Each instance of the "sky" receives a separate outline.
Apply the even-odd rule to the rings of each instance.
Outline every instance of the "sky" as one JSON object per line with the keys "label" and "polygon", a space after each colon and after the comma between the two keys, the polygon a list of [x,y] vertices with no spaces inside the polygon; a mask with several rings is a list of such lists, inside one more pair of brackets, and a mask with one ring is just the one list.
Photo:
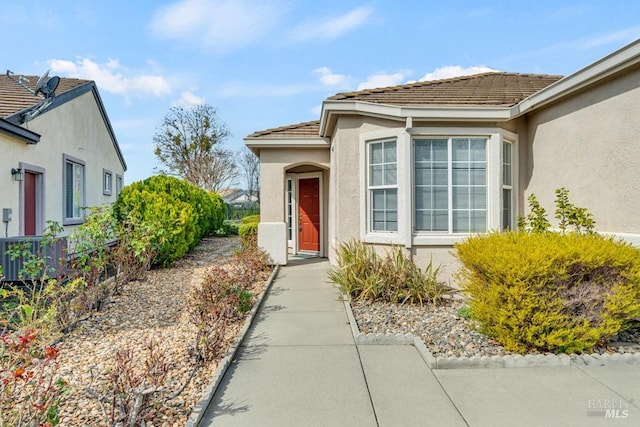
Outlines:
{"label": "sky", "polygon": [[640,37],[640,4],[637,0],[577,1],[476,1],[382,0],[362,1],[340,0],[112,0],[0,1],[1,69],[24,75],[40,75],[50,69],[50,75],[95,80],[128,167],[125,178],[127,184],[151,176],[159,165],[153,153],[153,138],[167,112],[177,105],[188,109],[203,102],[214,107],[231,132],[226,147],[237,151],[243,147],[243,138],[258,130],[319,119],[322,100],[336,93],[495,70],[512,72],[569,75]]}

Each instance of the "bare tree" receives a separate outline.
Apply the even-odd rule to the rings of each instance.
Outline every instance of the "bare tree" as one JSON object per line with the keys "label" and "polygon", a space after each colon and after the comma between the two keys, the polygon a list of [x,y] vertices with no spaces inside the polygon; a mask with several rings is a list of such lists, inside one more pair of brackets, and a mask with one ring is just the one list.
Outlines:
{"label": "bare tree", "polygon": [[162,124],[153,137],[155,154],[164,166],[159,172],[182,177],[190,183],[210,191],[218,191],[225,188],[233,182],[238,175],[238,169],[232,151],[223,147],[224,142],[230,135],[228,128],[218,117],[216,109],[206,103],[187,110],[181,107],[172,107],[164,118]]}
{"label": "bare tree", "polygon": [[258,203],[260,200],[260,193],[259,189],[260,183],[260,160],[249,148],[245,147],[239,152],[239,164],[242,171],[242,175],[244,176],[246,188],[249,196],[256,196]]}

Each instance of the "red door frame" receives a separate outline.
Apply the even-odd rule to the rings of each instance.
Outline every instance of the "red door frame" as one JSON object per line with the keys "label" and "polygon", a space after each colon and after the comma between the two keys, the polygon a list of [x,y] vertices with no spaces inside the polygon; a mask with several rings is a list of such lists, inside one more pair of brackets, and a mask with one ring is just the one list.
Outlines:
{"label": "red door frame", "polygon": [[320,177],[298,178],[298,250],[309,252],[321,252],[321,233],[321,184]]}
{"label": "red door frame", "polygon": [[24,177],[22,182],[20,182],[19,199],[19,224],[18,228],[19,235],[40,235],[44,232],[45,214],[45,176],[46,170],[39,166],[22,162],[18,164],[24,173]]}
{"label": "red door frame", "polygon": [[24,236],[33,236],[37,234],[37,225],[38,191],[37,186],[38,174],[25,170],[23,183],[24,187],[24,207],[23,212]]}

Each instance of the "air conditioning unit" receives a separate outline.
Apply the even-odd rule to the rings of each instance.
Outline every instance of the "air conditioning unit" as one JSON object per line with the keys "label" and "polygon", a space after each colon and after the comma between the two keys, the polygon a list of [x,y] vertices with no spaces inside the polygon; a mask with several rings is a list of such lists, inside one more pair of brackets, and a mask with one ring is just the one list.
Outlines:
{"label": "air conditioning unit", "polygon": [[[7,251],[12,245],[25,243],[30,253],[38,257],[45,259],[47,268],[51,271],[58,271],[64,267],[65,259],[67,251],[67,241],[66,237],[59,238],[55,243],[49,246],[42,246],[42,236],[28,236],[24,237],[0,238],[0,263],[4,275],[3,281],[17,281],[21,280],[19,274],[23,267],[24,261],[23,257],[12,259]],[[22,280],[31,280],[31,277],[23,277]]]}

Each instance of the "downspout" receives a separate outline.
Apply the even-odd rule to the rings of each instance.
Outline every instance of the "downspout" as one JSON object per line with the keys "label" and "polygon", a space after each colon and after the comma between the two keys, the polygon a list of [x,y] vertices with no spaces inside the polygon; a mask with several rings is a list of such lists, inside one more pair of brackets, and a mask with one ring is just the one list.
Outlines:
{"label": "downspout", "polygon": [[[411,207],[405,215],[405,220],[408,220],[408,225],[405,229],[405,233],[408,232],[405,236],[405,250],[410,260],[413,261],[414,259],[412,248],[413,228],[412,215],[413,204],[411,195],[413,192],[411,189],[411,171],[409,174],[404,183],[409,191],[409,196],[406,204]],[[409,153],[409,159],[411,159],[411,130],[413,127],[413,117],[407,115],[405,125],[405,133],[408,138],[408,145],[407,149]],[[414,168],[409,167],[408,170],[410,171]]]}

